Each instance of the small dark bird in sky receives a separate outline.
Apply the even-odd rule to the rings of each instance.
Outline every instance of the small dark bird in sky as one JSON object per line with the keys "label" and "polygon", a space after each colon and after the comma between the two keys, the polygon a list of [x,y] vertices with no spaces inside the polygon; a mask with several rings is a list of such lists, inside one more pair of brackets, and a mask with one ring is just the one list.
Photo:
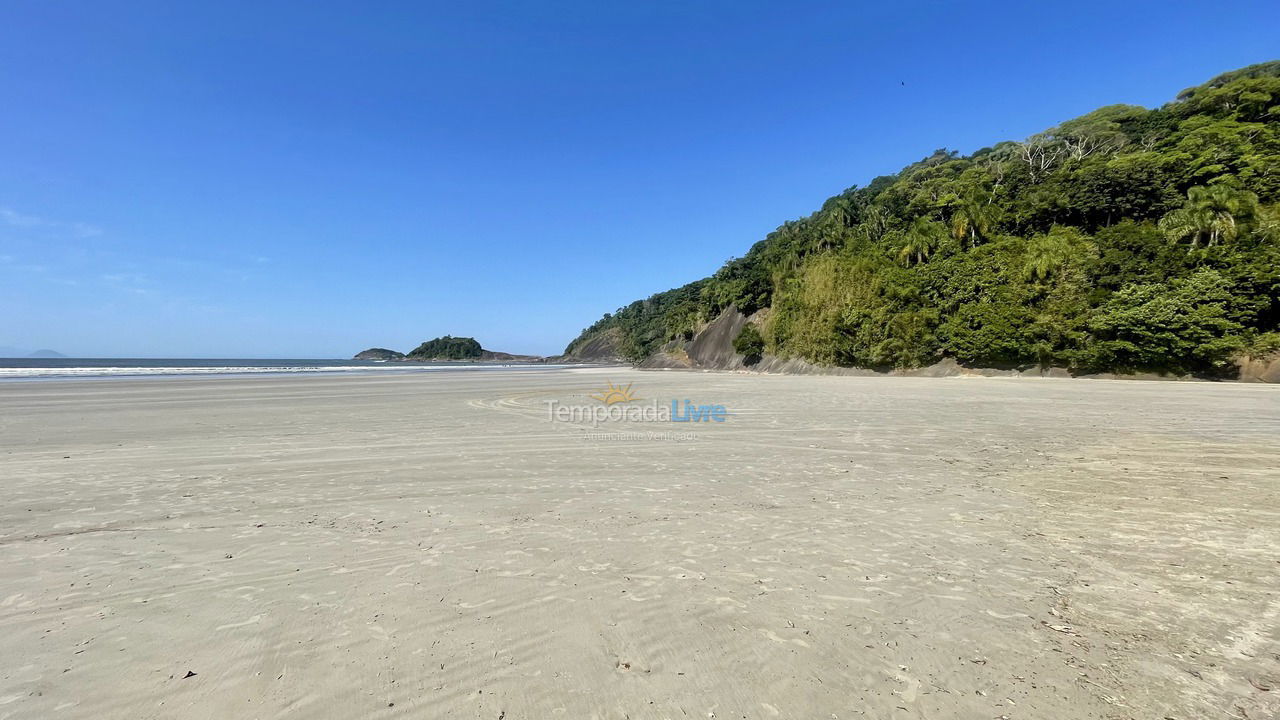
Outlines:
{"label": "small dark bird in sky", "polygon": [[905,86],[905,81],[900,81],[900,84],[903,86]]}

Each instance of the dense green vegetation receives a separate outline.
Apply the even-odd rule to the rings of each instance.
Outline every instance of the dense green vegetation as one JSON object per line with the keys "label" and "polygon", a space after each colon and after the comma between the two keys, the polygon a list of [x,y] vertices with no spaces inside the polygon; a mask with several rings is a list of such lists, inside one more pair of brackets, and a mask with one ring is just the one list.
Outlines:
{"label": "dense green vegetation", "polygon": [[732,342],[735,352],[743,356],[745,364],[752,365],[760,360],[765,350],[765,345],[762,335],[754,325],[746,324]]}
{"label": "dense green vegetation", "polygon": [[390,349],[374,347],[363,351],[355,355],[353,359],[362,360],[373,360],[384,361],[401,360],[405,358],[404,354]]}
{"label": "dense green vegetation", "polygon": [[472,337],[462,337],[444,336],[424,342],[408,354],[407,358],[421,360],[456,360],[479,359],[482,354],[481,344]]}
{"label": "dense green vegetation", "polygon": [[1280,342],[1280,66],[1280,60],[1223,74],[1155,110],[1121,104],[1102,108],[1020,142],[1003,142],[967,156],[941,149],[896,174],[841,192],[808,217],[786,223],[711,277],[638,301],[596,322],[568,347],[568,352],[603,330],[621,330],[623,354],[640,360],[671,340],[686,339],[728,306],[749,314],[761,310],[763,346],[768,353],[826,364],[873,367],[915,367],[949,356],[969,365],[1059,365],[1080,372],[1154,370],[1211,374],[1229,371],[1235,356],[1275,351]]}

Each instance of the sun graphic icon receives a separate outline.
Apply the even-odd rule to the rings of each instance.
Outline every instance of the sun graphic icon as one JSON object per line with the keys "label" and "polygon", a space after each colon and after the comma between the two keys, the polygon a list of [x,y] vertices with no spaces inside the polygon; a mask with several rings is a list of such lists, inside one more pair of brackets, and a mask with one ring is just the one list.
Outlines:
{"label": "sun graphic icon", "polygon": [[612,382],[608,382],[608,388],[599,394],[591,395],[592,398],[598,400],[608,406],[618,403],[630,402],[637,399],[632,392],[632,384],[629,384],[624,388],[620,386],[615,386]]}

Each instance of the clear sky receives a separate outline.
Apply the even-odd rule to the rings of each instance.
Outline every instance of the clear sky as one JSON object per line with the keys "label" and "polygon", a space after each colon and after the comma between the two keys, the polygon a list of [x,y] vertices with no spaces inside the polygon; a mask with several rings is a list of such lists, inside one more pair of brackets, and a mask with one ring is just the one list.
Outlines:
{"label": "clear sky", "polygon": [[405,350],[437,334],[474,335],[489,349],[553,354],[600,315],[638,298],[703,277],[787,220],[809,214],[829,196],[921,158],[940,146],[968,152],[1004,139],[1019,139],[1107,103],[1158,104],[1224,70],[1280,57],[1280,2],[867,3],[745,2],[236,2],[2,1],[0,10],[0,346],[55,349],[74,356],[345,357],[372,345]]}

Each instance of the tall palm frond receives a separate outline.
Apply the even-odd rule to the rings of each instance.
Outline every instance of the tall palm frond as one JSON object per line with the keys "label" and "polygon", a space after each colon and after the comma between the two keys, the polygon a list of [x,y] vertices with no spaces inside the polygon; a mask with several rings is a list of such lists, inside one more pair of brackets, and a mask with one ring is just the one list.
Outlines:
{"label": "tall palm frond", "polygon": [[945,228],[940,223],[932,221],[925,217],[918,217],[903,235],[903,244],[899,252],[899,259],[909,265],[913,263],[923,263],[939,247],[946,234]]}

